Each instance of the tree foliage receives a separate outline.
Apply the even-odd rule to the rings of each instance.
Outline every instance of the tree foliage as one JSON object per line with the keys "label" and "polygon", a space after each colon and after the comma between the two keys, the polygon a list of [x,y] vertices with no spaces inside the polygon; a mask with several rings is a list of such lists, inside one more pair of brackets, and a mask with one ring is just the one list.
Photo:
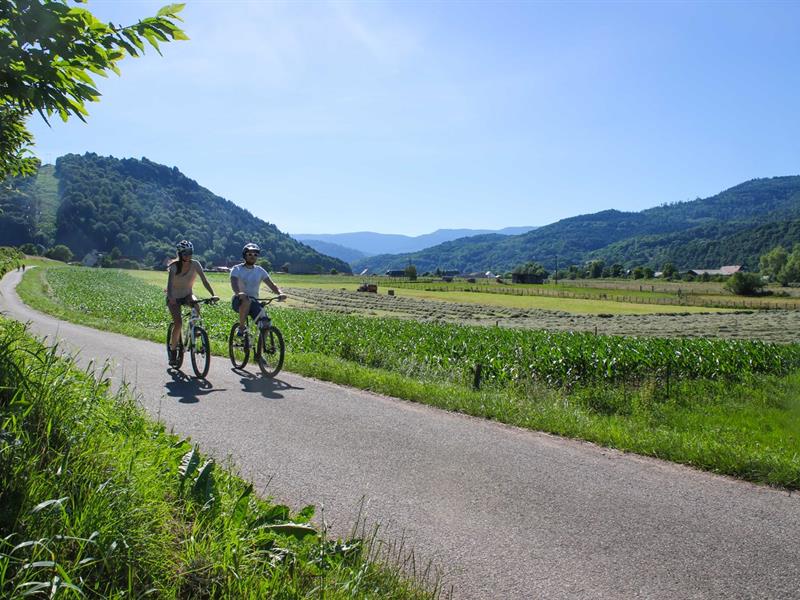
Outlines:
{"label": "tree foliage", "polygon": [[724,287],[728,290],[735,294],[748,296],[757,294],[763,289],[764,283],[759,275],[755,273],[738,272],[731,275],[725,283]]}
{"label": "tree foliage", "polygon": [[60,244],[54,247],[46,253],[47,257],[52,259],[64,262],[68,262],[72,260],[73,256],[73,252],[66,245]]}
{"label": "tree foliage", "polygon": [[785,266],[788,260],[789,254],[781,245],[775,247],[767,253],[761,256],[759,262],[760,272],[772,280],[776,280],[778,275]]}
{"label": "tree foliage", "polygon": [[93,76],[106,76],[109,71],[119,74],[118,62],[127,56],[140,56],[148,43],[160,53],[159,43],[189,39],[176,24],[184,4],[165,5],[156,15],[126,26],[100,22],[88,9],[70,5],[67,0],[0,0],[0,142],[0,180],[10,176],[29,175],[35,171],[37,161],[29,153],[33,138],[25,126],[25,119],[36,111],[46,120],[55,113],[64,121],[74,115],[83,121],[88,114],[85,103],[97,101],[100,97]]}
{"label": "tree foliage", "polygon": [[[240,261],[242,246],[248,242],[257,242],[262,248],[262,258],[272,265],[287,265],[296,273],[328,273],[333,267],[340,272],[350,272],[350,267],[342,261],[322,255],[227,200],[213,194],[182,174],[177,168],[170,168],[145,159],[117,159],[88,153],[82,156],[67,155],[57,160],[53,178],[57,183],[59,204],[56,212],[52,239],[40,233],[40,177],[15,179],[11,188],[0,192],[0,205],[9,207],[8,215],[0,215],[0,225],[4,224],[4,218],[13,215],[19,222],[19,233],[13,245],[41,241],[46,247],[64,243],[80,258],[94,249],[109,255],[109,261],[132,258],[145,267],[160,267],[165,259],[175,255],[175,243],[183,238],[194,242],[197,257],[206,265],[225,265]],[[23,203],[30,204],[31,210],[23,209]]]}

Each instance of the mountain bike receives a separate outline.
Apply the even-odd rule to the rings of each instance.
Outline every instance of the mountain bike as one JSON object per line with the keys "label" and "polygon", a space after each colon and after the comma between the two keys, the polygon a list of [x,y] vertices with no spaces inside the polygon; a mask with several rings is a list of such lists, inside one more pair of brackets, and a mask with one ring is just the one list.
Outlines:
{"label": "mountain bike", "polygon": [[230,360],[234,368],[243,369],[247,364],[252,352],[255,359],[264,377],[275,377],[280,371],[283,365],[285,352],[285,346],[282,333],[271,321],[266,311],[266,306],[281,297],[276,296],[270,298],[256,299],[262,308],[254,322],[248,315],[246,327],[242,335],[238,335],[239,324],[238,319],[231,327],[228,342]]}
{"label": "mountain bike", "polygon": [[[191,303],[190,310],[185,311],[183,315],[183,333],[179,340],[174,363],[171,365],[176,369],[180,369],[184,359],[184,352],[188,349],[190,355],[192,367],[196,376],[202,380],[207,375],[210,365],[211,350],[208,335],[206,331],[198,308],[198,304],[215,304],[219,300],[218,296],[204,299],[197,299]],[[170,357],[170,344],[175,323],[169,323],[166,339],[166,346],[168,361]]]}

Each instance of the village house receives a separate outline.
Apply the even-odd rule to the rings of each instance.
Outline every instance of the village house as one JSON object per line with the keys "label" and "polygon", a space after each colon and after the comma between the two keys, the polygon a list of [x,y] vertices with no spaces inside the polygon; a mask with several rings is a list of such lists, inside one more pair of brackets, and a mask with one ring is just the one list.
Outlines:
{"label": "village house", "polygon": [[739,272],[744,272],[744,265],[726,265],[728,266],[723,266],[718,269],[690,269],[688,272],[697,276],[701,276],[704,274],[711,276],[729,276]]}

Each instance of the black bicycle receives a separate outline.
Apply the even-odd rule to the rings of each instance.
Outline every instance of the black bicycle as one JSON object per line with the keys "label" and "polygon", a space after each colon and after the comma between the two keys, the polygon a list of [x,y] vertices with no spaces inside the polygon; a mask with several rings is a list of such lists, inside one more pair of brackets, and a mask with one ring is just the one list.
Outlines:
{"label": "black bicycle", "polygon": [[[206,377],[210,366],[211,349],[208,336],[203,324],[198,307],[199,304],[215,304],[219,300],[218,296],[204,299],[197,299],[190,304],[190,309],[183,314],[184,330],[179,339],[178,346],[172,366],[176,369],[180,369],[183,363],[185,350],[189,351],[193,370],[198,378],[202,379]],[[171,322],[168,327],[166,339],[166,346],[168,361],[170,358],[170,345],[175,324]]]}
{"label": "black bicycle", "polygon": [[233,324],[230,331],[228,342],[230,360],[234,368],[243,369],[247,364],[252,353],[263,375],[271,378],[276,376],[282,368],[284,360],[285,350],[284,338],[281,332],[271,321],[265,309],[268,304],[275,300],[280,300],[280,296],[256,300],[262,308],[254,322],[248,315],[246,328],[241,335],[238,333],[239,327],[238,321]]}

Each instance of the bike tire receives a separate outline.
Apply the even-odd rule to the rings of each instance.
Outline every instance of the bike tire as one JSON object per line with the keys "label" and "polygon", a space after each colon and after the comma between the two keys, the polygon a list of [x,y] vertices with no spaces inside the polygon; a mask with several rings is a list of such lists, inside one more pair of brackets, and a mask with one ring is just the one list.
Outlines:
{"label": "bike tire", "polygon": [[250,352],[250,348],[246,337],[240,337],[236,335],[239,325],[235,322],[231,328],[228,340],[229,356],[231,362],[234,368],[239,369],[243,369],[248,363]]}
{"label": "bike tire", "polygon": [[[183,340],[179,338],[177,350],[177,354],[175,363],[171,366],[176,369],[180,369],[183,363],[184,353]],[[168,363],[170,358],[170,344],[174,327],[174,323],[170,323],[168,327],[167,335],[166,340],[166,348]]]}
{"label": "bike tire", "polygon": [[190,346],[190,356],[193,369],[197,378],[204,379],[209,371],[211,354],[209,340],[207,332],[202,327],[195,327],[194,343]]}
{"label": "bike tire", "polygon": [[283,365],[285,354],[285,346],[283,336],[280,330],[274,326],[270,326],[269,328],[260,330],[259,334],[256,358],[262,373],[265,377],[271,378],[276,376],[281,370]]}

